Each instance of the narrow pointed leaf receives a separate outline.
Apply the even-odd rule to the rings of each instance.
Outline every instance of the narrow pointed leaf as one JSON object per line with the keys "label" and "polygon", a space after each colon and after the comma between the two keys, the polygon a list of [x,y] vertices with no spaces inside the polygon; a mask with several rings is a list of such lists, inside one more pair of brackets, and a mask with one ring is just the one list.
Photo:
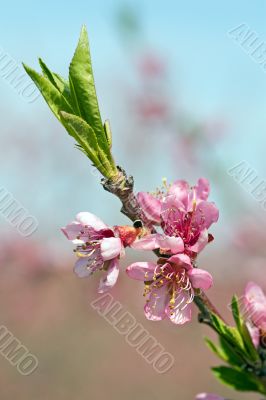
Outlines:
{"label": "narrow pointed leaf", "polygon": [[242,350],[244,349],[244,344],[241,336],[237,329],[234,327],[229,326],[224,323],[217,315],[213,314],[212,315],[212,321],[215,327],[218,334],[223,337],[230,343],[238,347]]}
{"label": "narrow pointed leaf", "polygon": [[210,350],[223,361],[228,362],[228,358],[227,356],[220,347],[215,344],[208,338],[204,338],[205,341]]}
{"label": "narrow pointed leaf", "polygon": [[69,104],[72,104],[72,101],[70,91],[69,83],[63,78],[58,74],[52,72],[43,61],[40,57],[39,59],[39,63],[42,69],[43,73],[43,75],[47,77],[52,84],[58,89],[61,94],[65,97]]}
{"label": "narrow pointed leaf", "polygon": [[69,82],[59,75],[51,71],[44,62],[40,58],[39,61],[43,74],[38,73],[29,67],[23,64],[26,71],[39,89],[45,100],[52,111],[66,129],[71,136],[75,138],[78,148],[84,152],[103,175],[109,179],[119,174],[110,150],[111,146],[111,130],[108,122],[102,124],[94,82],[87,33],[85,26],[83,26],[81,32],[78,44],[69,68]]}
{"label": "narrow pointed leaf", "polygon": [[244,320],[243,319],[241,315],[239,307],[238,298],[235,296],[233,296],[231,304],[232,312],[237,328],[241,336],[244,343],[244,345],[248,354],[252,361],[259,361],[259,356],[255,347],[253,343],[249,332]]}
{"label": "narrow pointed leaf", "polygon": [[110,177],[115,175],[117,174],[117,170],[115,165],[112,163],[110,163],[110,161],[108,157],[107,157],[105,152],[100,148],[99,149],[99,158],[103,167],[108,171],[110,172]]}
{"label": "narrow pointed leaf", "polygon": [[240,356],[238,354],[235,350],[235,348],[231,345],[224,339],[220,337],[220,346],[213,343],[209,338],[205,338],[205,341],[207,345],[213,353],[217,355],[220,359],[233,366],[238,366],[246,365],[245,360]]}
{"label": "narrow pointed leaf", "polygon": [[109,148],[113,147],[112,146],[112,135],[111,128],[109,120],[106,120],[104,124],[104,130],[106,135],[106,139],[108,143]]}
{"label": "narrow pointed leaf", "polygon": [[239,308],[238,303],[237,297],[234,295],[232,299],[231,306],[233,317],[235,321],[236,325],[239,330],[241,330],[241,324],[242,324],[240,312]]}
{"label": "narrow pointed leaf", "polygon": [[84,120],[77,116],[64,112],[60,112],[60,115],[66,127],[69,128],[69,132],[73,137],[73,132],[76,139],[87,153],[91,157],[93,162],[98,162],[98,147],[97,138],[93,130]]}
{"label": "narrow pointed leaf", "polygon": [[218,334],[220,338],[224,340],[224,343],[227,343],[228,347],[232,349],[237,357],[243,359],[243,363],[247,364],[252,363],[257,361],[257,357],[255,360],[247,350],[246,346],[240,332],[239,332],[237,328],[226,325],[218,316],[212,314],[212,321]]}
{"label": "narrow pointed leaf", "polygon": [[44,76],[46,76],[53,85],[61,92],[58,87],[56,82],[53,76],[53,74],[46,65],[40,57],[39,59],[39,63],[42,70]]}
{"label": "narrow pointed leaf", "polygon": [[220,346],[227,359],[227,363],[233,366],[241,366],[246,365],[247,361],[242,352],[241,352],[234,346],[225,339],[222,337],[219,338]]}
{"label": "narrow pointed leaf", "polygon": [[103,149],[108,149],[108,145],[105,134],[100,114],[94,81],[87,33],[85,26],[83,26],[81,32],[78,44],[69,69],[69,80],[71,93],[73,100],[73,104],[75,108],[75,113],[84,119],[93,129],[98,139],[99,146]]}
{"label": "narrow pointed leaf", "polygon": [[53,72],[53,76],[56,83],[61,93],[66,94],[67,92],[68,96],[66,97],[70,97],[70,91],[69,82],[58,74]]}
{"label": "narrow pointed leaf", "polygon": [[38,88],[50,108],[57,118],[60,120],[60,116],[59,111],[65,111],[71,113],[72,111],[72,107],[63,95],[59,91],[50,81],[47,77],[43,76],[24,64],[23,65],[26,71]]}

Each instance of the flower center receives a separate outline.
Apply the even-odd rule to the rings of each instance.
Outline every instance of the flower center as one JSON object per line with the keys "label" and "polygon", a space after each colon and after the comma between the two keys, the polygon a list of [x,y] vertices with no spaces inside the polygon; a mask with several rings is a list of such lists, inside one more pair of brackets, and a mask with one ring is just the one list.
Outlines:
{"label": "flower center", "polygon": [[[153,280],[151,281],[145,281],[145,286],[143,296],[145,296],[149,293],[156,297],[157,293],[152,293],[153,289],[159,289],[164,286],[165,286],[170,296],[169,307],[171,311],[171,315],[173,315],[176,309],[184,310],[194,299],[194,291],[189,278],[187,274],[185,269],[175,264],[166,263],[164,264],[158,264],[154,271]],[[148,278],[148,274],[146,272],[145,277]]]}

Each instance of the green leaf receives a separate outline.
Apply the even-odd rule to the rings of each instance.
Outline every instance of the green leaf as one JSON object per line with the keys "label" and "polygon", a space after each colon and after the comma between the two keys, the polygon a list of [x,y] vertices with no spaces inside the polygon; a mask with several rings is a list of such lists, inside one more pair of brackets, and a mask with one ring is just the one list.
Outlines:
{"label": "green leaf", "polygon": [[240,366],[246,365],[247,360],[246,359],[243,355],[242,351],[241,351],[230,343],[225,339],[222,337],[220,337],[219,340],[221,348],[223,352],[224,355],[225,353],[227,363],[233,366],[242,367]]}
{"label": "green leaf", "polygon": [[57,118],[60,120],[60,111],[64,111],[72,114],[72,107],[66,99],[47,77],[40,74],[24,64],[23,65],[27,73],[31,78],[34,82],[40,91],[48,105]]}
{"label": "green leaf", "polygon": [[234,295],[232,299],[231,305],[233,317],[235,321],[236,325],[241,336],[246,350],[251,360],[255,362],[259,360],[259,356],[257,351],[253,343],[248,329],[245,322],[242,317],[240,312],[238,298]]}
{"label": "green leaf", "polygon": [[232,299],[231,306],[233,317],[235,321],[237,327],[239,331],[241,331],[242,323],[242,319],[240,313],[239,307],[238,304],[238,300],[236,296],[234,295]]}
{"label": "green leaf", "polygon": [[72,100],[70,90],[69,82],[58,74],[53,72],[53,77],[56,83],[59,90],[69,102],[72,106]]}
{"label": "green leaf", "polygon": [[220,346],[213,343],[209,338],[205,338],[205,341],[207,345],[214,354],[218,356],[221,360],[233,366],[242,367],[240,366],[245,365],[245,360],[238,355],[235,351],[235,348],[229,344],[226,340],[220,337]]}
{"label": "green leaf", "polygon": [[56,80],[54,78],[53,74],[46,65],[40,57],[39,59],[39,63],[40,65],[44,76],[46,76],[53,85],[61,92],[58,87],[57,84]]}
{"label": "green leaf", "polygon": [[222,367],[216,367],[212,368],[214,375],[223,383],[239,391],[249,391],[258,392],[264,394],[266,394],[265,388],[262,382],[257,377],[252,374],[248,372],[238,370],[233,368],[221,366]]}
{"label": "green leaf", "polygon": [[223,361],[227,362],[229,361],[226,353],[224,353],[223,349],[220,347],[214,344],[209,338],[205,337],[204,339],[207,345],[212,352],[216,355]]}
{"label": "green leaf", "polygon": [[80,145],[85,151],[89,157],[95,164],[99,163],[98,152],[98,147],[97,138],[93,130],[84,120],[77,116],[61,111],[60,115],[64,123],[64,124],[71,136],[73,136]]}
{"label": "green leaf", "polygon": [[87,33],[85,26],[83,26],[81,32],[78,44],[69,69],[69,82],[49,69],[42,59],[39,60],[43,75],[38,73],[29,67],[23,64],[26,71],[39,89],[51,110],[63,125],[71,136],[75,138],[79,148],[85,153],[104,176],[108,178],[112,178],[118,174],[118,172],[110,150],[111,146],[111,131],[109,123],[102,124],[94,82],[89,49]]}
{"label": "green leaf", "polygon": [[60,92],[63,93],[67,90],[67,92],[70,98],[70,91],[69,82],[58,74],[53,72],[53,77]]}
{"label": "green leaf", "polygon": [[[234,353],[234,359],[236,356],[239,360],[239,365],[245,364],[254,366],[254,362],[257,363],[257,353],[255,358],[251,356],[247,349],[241,334],[236,327],[227,326],[217,315],[211,314],[212,322],[219,336],[220,340],[223,339],[224,347],[227,344],[228,351],[232,351],[232,356]],[[232,363],[236,364],[235,363],[232,358]]]}
{"label": "green leaf", "polygon": [[111,128],[109,120],[106,120],[104,124],[104,130],[106,135],[106,139],[108,143],[110,149],[112,146],[112,135]]}
{"label": "green leaf", "polygon": [[251,359],[255,362],[257,361],[258,363],[260,360],[260,358],[256,348],[253,343],[250,333],[245,323],[243,321],[243,324],[241,330],[242,337],[246,348],[248,353],[249,354]]}
{"label": "green leaf", "polygon": [[102,122],[97,98],[91,62],[87,32],[85,26],[83,26],[81,32],[78,44],[69,69],[69,77],[70,89],[74,106],[75,114],[83,118],[94,130],[98,140],[99,146],[104,150],[108,150],[109,148]]}
{"label": "green leaf", "polygon": [[212,321],[217,332],[220,336],[224,338],[230,343],[240,348],[240,349],[244,349],[244,344],[241,336],[237,329],[234,327],[229,326],[224,323],[217,315],[213,314],[211,315]]}
{"label": "green leaf", "polygon": [[70,91],[69,83],[63,78],[58,74],[52,72],[43,61],[40,57],[39,59],[39,63],[41,67],[44,76],[46,76],[49,80],[59,91],[66,99],[69,103],[70,104],[72,104],[72,101]]}
{"label": "green leaf", "polygon": [[113,166],[111,165],[109,160],[98,144],[97,138],[93,129],[81,118],[72,114],[69,114],[65,112],[60,112],[61,118],[64,125],[68,131],[71,136],[74,137],[83,151],[91,160],[95,166],[104,176],[109,177],[113,176]]}

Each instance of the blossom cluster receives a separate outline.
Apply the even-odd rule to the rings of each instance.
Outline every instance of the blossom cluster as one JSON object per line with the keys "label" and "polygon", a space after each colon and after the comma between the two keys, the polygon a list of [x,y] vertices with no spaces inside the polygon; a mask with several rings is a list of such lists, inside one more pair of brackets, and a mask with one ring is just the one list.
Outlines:
{"label": "blossom cluster", "polygon": [[119,274],[119,261],[125,254],[125,248],[130,247],[137,250],[155,251],[158,256],[157,262],[135,262],[126,268],[127,275],[131,278],[143,281],[145,285],[144,295],[147,299],[144,309],[147,319],[155,321],[161,320],[167,317],[175,324],[183,324],[191,320],[191,306],[196,292],[201,289],[206,290],[212,286],[213,281],[210,273],[202,269],[196,267],[196,257],[214,237],[208,231],[213,222],[217,222],[219,214],[218,210],[214,203],[207,201],[210,189],[209,182],[202,177],[193,188],[186,181],[178,180],[168,186],[164,181],[164,187],[154,193],[141,192],[137,194],[137,199],[149,226],[153,226],[153,230],[145,228],[141,221],[136,221],[133,226],[119,226],[109,227],[94,215],[88,212],[82,212],[77,215],[75,220],[62,229],[66,237],[76,245],[75,252],[78,258],[74,268],[75,273],[80,277],[86,277],[101,269],[105,272],[100,281],[98,290],[100,294],[114,287]]}

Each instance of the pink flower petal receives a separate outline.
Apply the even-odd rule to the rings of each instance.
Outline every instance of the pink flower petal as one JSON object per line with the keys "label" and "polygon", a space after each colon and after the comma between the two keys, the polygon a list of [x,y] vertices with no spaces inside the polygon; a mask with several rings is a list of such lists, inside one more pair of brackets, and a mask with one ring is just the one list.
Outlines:
{"label": "pink flower petal", "polygon": [[67,238],[67,239],[72,240],[76,240],[79,234],[83,227],[81,224],[76,221],[74,221],[70,223],[65,227],[61,228],[61,230]]}
{"label": "pink flower petal", "polygon": [[194,226],[201,229],[209,228],[210,227],[212,223],[217,222],[217,221],[219,217],[219,212],[217,208],[214,203],[203,201],[197,205],[195,213],[193,220],[193,226]]}
{"label": "pink flower petal", "polygon": [[173,237],[161,235],[161,236],[158,240],[161,249],[163,249],[170,250],[173,254],[178,253],[184,251],[184,245],[183,240],[179,237]]}
{"label": "pink flower petal", "polygon": [[211,275],[211,274],[204,270],[198,268],[194,268],[187,272],[190,279],[191,283],[194,288],[198,288],[206,290],[210,288],[213,284],[213,279]]}
{"label": "pink flower petal", "polygon": [[92,260],[87,257],[82,257],[78,259],[75,264],[74,269],[75,274],[80,278],[83,278],[88,277],[94,272],[95,268],[92,268],[90,265],[92,261]]}
{"label": "pink flower petal", "polygon": [[192,268],[191,260],[189,256],[185,254],[177,254],[172,256],[168,259],[168,261],[176,264],[183,267],[187,270],[193,269]]}
{"label": "pink flower petal", "polygon": [[104,261],[113,259],[119,255],[122,247],[121,240],[120,238],[110,237],[112,238],[104,238],[101,242],[101,255]]}
{"label": "pink flower petal", "polygon": [[145,215],[150,221],[156,224],[160,224],[160,223],[161,201],[155,198],[155,196],[145,192],[139,192],[137,195],[137,200]]}
{"label": "pink flower petal", "polygon": [[148,301],[145,306],[144,309],[145,315],[148,320],[154,321],[158,321],[164,319],[166,315],[165,312],[166,307],[168,302],[169,302],[169,297],[167,289],[167,287],[163,286],[161,288],[157,288],[153,287],[152,286]]}
{"label": "pink flower petal", "polygon": [[160,239],[162,235],[160,234],[151,234],[145,236],[140,239],[134,241],[131,245],[132,248],[140,250],[152,250],[156,249],[160,247],[159,239]]}
{"label": "pink flower petal", "polygon": [[186,213],[186,209],[184,205],[179,199],[179,198],[174,195],[168,195],[168,196],[164,198],[162,203],[161,218],[164,222],[168,222],[169,223],[171,219],[172,216],[173,218],[173,224],[176,220],[176,216],[178,215],[182,220],[182,218]]}
{"label": "pink flower petal", "polygon": [[248,311],[246,315],[245,314],[245,318],[250,319],[253,323],[253,324],[259,328],[264,331],[266,331],[266,305],[261,303],[255,303],[250,303],[247,311]]}
{"label": "pink flower petal", "polygon": [[198,253],[205,248],[205,247],[208,243],[208,233],[207,229],[203,229],[205,230],[202,230],[197,241],[194,245],[189,247],[189,250],[194,251],[192,252]]}
{"label": "pink flower petal", "polygon": [[192,308],[191,305],[191,300],[188,292],[184,291],[177,296],[175,300],[175,304],[173,304],[174,308],[172,309],[168,306],[166,311],[167,315],[171,321],[175,324],[180,325],[182,325],[190,321],[191,321]]}
{"label": "pink flower petal", "polygon": [[168,190],[169,195],[174,195],[176,199],[177,199],[182,203],[185,208],[187,208],[188,204],[188,200],[190,188],[188,183],[186,181],[182,180],[177,180],[170,186],[169,191]]}
{"label": "pink flower petal", "polygon": [[199,199],[203,200],[207,200],[207,199],[209,195],[210,190],[210,186],[209,181],[205,178],[200,178],[198,181],[196,187],[195,185],[196,194],[196,198]]}
{"label": "pink flower petal", "polygon": [[246,287],[244,297],[244,303],[246,307],[245,312],[244,318],[247,320],[251,320],[254,325],[261,329],[266,331],[266,299],[264,294],[261,288],[256,284],[252,282],[249,282]]}
{"label": "pink flower petal", "polygon": [[116,284],[119,274],[119,262],[118,258],[114,258],[110,263],[107,270],[106,275],[104,278],[101,278],[100,283],[98,289],[98,293],[104,293],[110,289]]}
{"label": "pink flower petal", "polygon": [[157,265],[155,263],[149,262],[137,262],[128,266],[126,270],[127,273],[130,278],[143,281],[148,281],[152,280],[154,275],[154,271]]}
{"label": "pink flower petal", "polygon": [[98,231],[98,230],[107,229],[108,227],[103,221],[93,214],[88,212],[81,212],[77,214],[76,219],[78,222],[84,226],[87,225],[93,228]]}
{"label": "pink flower petal", "polygon": [[253,343],[256,348],[259,346],[260,340],[260,331],[257,327],[250,324],[251,323],[246,323],[247,328],[249,332]]}
{"label": "pink flower petal", "polygon": [[253,282],[249,282],[246,286],[244,294],[245,294],[246,299],[250,302],[259,302],[265,304],[266,300],[264,293],[260,286],[256,284]]}
{"label": "pink flower petal", "polygon": [[182,252],[184,249],[184,245],[183,240],[179,237],[172,237],[161,234],[149,234],[151,235],[147,235],[140,239],[133,242],[131,246],[132,248],[142,250],[155,250],[153,249],[161,248],[171,252],[174,253]]}

